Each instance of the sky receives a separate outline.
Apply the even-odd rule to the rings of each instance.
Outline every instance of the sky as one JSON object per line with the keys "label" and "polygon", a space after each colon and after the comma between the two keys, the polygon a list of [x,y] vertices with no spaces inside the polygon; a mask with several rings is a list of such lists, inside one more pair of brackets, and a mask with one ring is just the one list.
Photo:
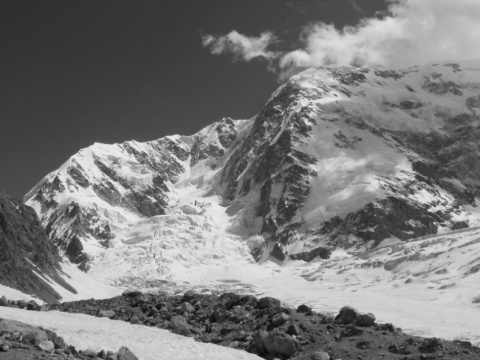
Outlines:
{"label": "sky", "polygon": [[112,143],[130,140],[147,141],[174,134],[190,135],[224,117],[243,119],[252,117],[259,111],[273,91],[291,75],[309,66],[331,64],[398,66],[452,58],[480,58],[480,48],[470,45],[480,38],[480,0],[276,0],[179,0],[171,1],[149,0],[1,0],[0,5],[0,188],[19,199],[44,176],[54,170],[80,149],[96,142]]}

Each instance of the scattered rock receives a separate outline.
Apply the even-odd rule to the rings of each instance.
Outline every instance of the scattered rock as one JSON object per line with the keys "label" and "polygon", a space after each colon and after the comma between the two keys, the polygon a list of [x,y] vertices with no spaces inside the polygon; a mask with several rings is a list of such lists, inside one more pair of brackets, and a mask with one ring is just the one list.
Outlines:
{"label": "scattered rock", "polygon": [[296,348],[295,343],[292,337],[284,333],[278,332],[271,332],[264,340],[264,345],[266,349],[269,354],[283,356],[288,358],[292,356],[296,352]]}
{"label": "scattered rock", "polygon": [[189,313],[193,313],[195,310],[195,308],[189,303],[187,302],[185,302],[181,304],[181,308],[183,312]]}
{"label": "scattered rock", "polygon": [[368,314],[363,314],[359,315],[356,321],[356,324],[357,326],[368,327],[373,325],[376,319],[374,314],[370,313],[366,313]]}
{"label": "scattered rock", "polygon": [[425,353],[432,353],[436,351],[437,349],[442,348],[442,344],[440,340],[436,338],[428,338],[423,340],[423,341],[419,347],[419,351]]}
{"label": "scattered rock", "polygon": [[357,310],[351,307],[347,306],[346,306],[342,308],[341,309],[339,313],[335,318],[334,322],[337,324],[350,324],[356,322],[360,314]]}
{"label": "scattered rock", "polygon": [[31,300],[26,304],[27,310],[38,310],[40,309],[40,305],[39,305],[33,300]]}
{"label": "scattered rock", "polygon": [[261,309],[267,308],[271,308],[280,307],[281,305],[280,299],[279,301],[278,299],[271,297],[265,297],[260,299],[259,298],[257,306]]}
{"label": "scattered rock", "polygon": [[99,317],[104,317],[112,319],[113,318],[117,315],[116,314],[113,310],[102,310],[104,311],[99,311],[98,316]]}
{"label": "scattered rock", "polygon": [[171,322],[172,332],[182,335],[187,336],[191,336],[190,328],[189,327],[186,320],[183,316],[175,316],[169,321]]}
{"label": "scattered rock", "polygon": [[106,360],[108,356],[108,355],[107,351],[106,351],[102,349],[98,354],[97,352],[97,357],[101,359]]}
{"label": "scattered rock", "polygon": [[294,335],[296,336],[300,335],[300,329],[298,325],[296,324],[291,324],[287,329],[286,333],[290,335]]}
{"label": "scattered rock", "polygon": [[44,341],[38,344],[37,346],[40,350],[48,352],[52,352],[54,349],[54,343],[51,341],[47,341],[49,340],[45,341]]}
{"label": "scattered rock", "polygon": [[137,290],[130,289],[126,289],[122,294],[122,296],[131,297],[136,297],[142,294],[142,292]]}
{"label": "scattered rock", "polygon": [[[268,297],[257,300],[254,296],[226,293],[219,296],[214,294],[205,294],[189,291],[184,294],[170,296],[164,293],[156,295],[146,294],[133,297],[120,296],[111,299],[82,301],[52,305],[51,309],[72,312],[79,312],[96,315],[101,311],[114,311],[117,319],[170,330],[175,333],[191,337],[198,341],[220,345],[248,351],[270,360],[276,359],[305,360],[315,359],[314,354],[323,352],[323,357],[330,356],[330,360],[347,359],[363,360],[384,358],[386,353],[397,354],[402,357],[409,352],[412,359],[419,360],[422,355],[424,359],[441,354],[427,354],[432,348],[437,349],[433,343],[425,343],[420,351],[419,346],[425,339],[407,336],[390,324],[376,324],[374,314],[362,314],[348,306],[342,308],[336,318],[321,314],[316,315],[308,305],[299,306],[297,311],[282,306],[278,299]],[[464,356],[463,360],[478,360],[479,349],[473,347],[467,349],[448,341],[449,350],[448,354],[464,354],[464,349],[472,354]],[[118,353],[106,356],[112,360],[118,360]],[[456,360],[456,357],[445,357],[441,360]]]}
{"label": "scattered rock", "polygon": [[88,349],[86,350],[79,351],[81,352],[79,353],[87,357],[92,358],[96,358],[97,354],[96,350]]}
{"label": "scattered rock", "polygon": [[329,354],[323,351],[318,351],[311,354],[311,360],[330,360],[331,358]]}
{"label": "scattered rock", "polygon": [[312,309],[308,306],[304,304],[303,304],[299,306],[298,305],[297,312],[302,313],[310,314],[312,313]]}
{"label": "scattered rock", "polygon": [[190,290],[186,292],[185,292],[183,296],[183,302],[188,302],[193,299],[195,298],[196,294],[194,291]]}
{"label": "scattered rock", "polygon": [[127,347],[121,347],[118,352],[118,360],[139,360],[139,358],[132,353]]}
{"label": "scattered rock", "polygon": [[277,327],[282,325],[288,321],[290,317],[286,314],[282,312],[275,315],[274,316],[271,321],[273,326]]}

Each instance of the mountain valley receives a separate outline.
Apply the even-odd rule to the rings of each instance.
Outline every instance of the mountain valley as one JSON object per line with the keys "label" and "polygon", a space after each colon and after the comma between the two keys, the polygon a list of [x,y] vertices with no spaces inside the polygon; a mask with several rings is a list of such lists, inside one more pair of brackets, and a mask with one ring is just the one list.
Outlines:
{"label": "mountain valley", "polygon": [[[480,61],[434,63],[406,69],[360,68],[345,66],[315,67],[296,74],[274,92],[257,115],[247,120],[222,119],[190,136],[174,135],[147,142],[130,141],[110,145],[97,143],[78,152],[39,182],[24,197],[25,204],[0,196],[0,239],[17,265],[6,264],[13,272],[0,272],[0,283],[51,303],[92,298],[112,298],[129,288],[175,296],[192,289],[205,296],[231,291],[242,295],[273,296],[292,308],[308,303],[315,311],[331,316],[346,304],[376,315],[379,322],[392,322],[409,334],[480,343],[477,322],[480,300],[480,153],[479,145],[480,103]],[[20,249],[13,249],[7,239],[17,239]],[[31,284],[37,279],[40,289]]]}

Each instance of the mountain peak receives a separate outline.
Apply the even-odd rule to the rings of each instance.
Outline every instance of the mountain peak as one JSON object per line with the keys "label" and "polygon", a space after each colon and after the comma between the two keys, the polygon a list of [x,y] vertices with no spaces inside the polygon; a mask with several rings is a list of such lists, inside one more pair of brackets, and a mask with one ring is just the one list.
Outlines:
{"label": "mountain peak", "polygon": [[28,204],[35,208],[50,236],[62,239],[60,249],[75,248],[75,259],[82,258],[85,266],[113,246],[132,243],[134,234],[153,246],[167,219],[183,230],[169,232],[169,239],[189,237],[188,226],[202,239],[208,236],[203,227],[215,229],[217,235],[244,241],[257,258],[265,258],[272,254],[282,261],[292,254],[313,251],[319,247],[369,248],[388,238],[407,239],[477,224],[479,220],[475,207],[480,188],[477,160],[480,98],[480,61],[473,61],[434,63],[406,69],[358,68],[347,66],[327,66],[308,69],[294,76],[276,90],[256,116],[248,120],[222,119],[190,136],[175,135],[144,143],[133,141],[112,145],[96,144],[77,153],[58,170],[50,174],[26,196]]}

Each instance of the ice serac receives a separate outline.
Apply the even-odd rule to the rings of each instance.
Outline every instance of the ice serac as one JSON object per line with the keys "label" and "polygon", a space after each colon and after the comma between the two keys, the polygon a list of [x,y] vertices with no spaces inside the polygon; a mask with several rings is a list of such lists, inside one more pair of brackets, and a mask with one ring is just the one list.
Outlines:
{"label": "ice serac", "polygon": [[236,136],[238,127],[246,122],[225,119],[210,126],[193,136],[169,136],[158,140],[143,143],[132,141],[112,145],[96,144],[81,150],[55,171],[46,176],[23,199],[37,211],[49,236],[71,262],[79,264],[80,268],[87,270],[92,257],[100,253],[105,249],[114,246],[114,239],[117,234],[125,234],[133,225],[146,219],[164,215],[175,207],[177,197],[170,192],[176,182],[196,179],[203,184],[209,172],[214,170]]}
{"label": "ice serac", "polygon": [[192,136],[172,136],[145,143],[132,141],[121,144],[107,145],[96,144],[75,154],[58,170],[50,174],[26,196],[27,203],[36,209],[51,238],[55,239],[70,259],[87,267],[92,254],[100,254],[106,249],[142,243],[135,251],[153,254],[148,266],[159,269],[168,262],[183,261],[188,264],[205,255],[189,241],[174,257],[169,257],[181,241],[193,240],[210,244],[211,251],[219,251],[214,239],[247,240],[249,250],[261,260],[271,255],[282,261],[295,253],[297,258],[310,259],[318,254],[328,254],[327,248],[372,248],[388,237],[402,240],[475,225],[479,222],[476,200],[480,193],[479,131],[480,91],[480,61],[464,61],[457,63],[446,62],[401,70],[333,66],[311,68],[291,78],[276,91],[257,115],[251,120],[233,120],[226,118],[209,126]]}
{"label": "ice serac", "polygon": [[11,198],[0,190],[0,284],[4,285],[49,302],[55,302],[60,300],[60,296],[54,289],[52,282],[62,286],[70,291],[75,292],[59,274],[60,268],[59,263],[61,259],[57,249],[49,240],[34,210],[23,204],[19,200]]}

